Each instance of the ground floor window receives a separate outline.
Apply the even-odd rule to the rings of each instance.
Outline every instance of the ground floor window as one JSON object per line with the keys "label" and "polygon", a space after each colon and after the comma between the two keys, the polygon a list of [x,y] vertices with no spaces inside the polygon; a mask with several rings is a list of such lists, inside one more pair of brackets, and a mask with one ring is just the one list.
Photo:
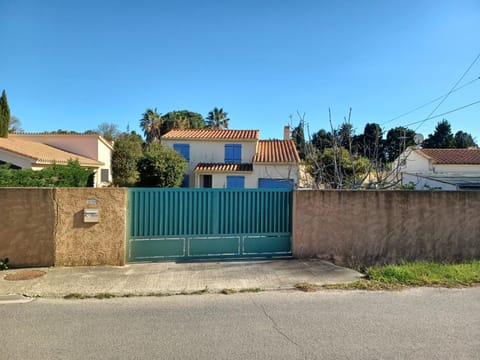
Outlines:
{"label": "ground floor window", "polygon": [[245,186],[245,177],[243,176],[227,176],[227,188],[244,188]]}
{"label": "ground floor window", "polygon": [[212,175],[203,175],[202,178],[202,187],[205,188],[212,188]]}

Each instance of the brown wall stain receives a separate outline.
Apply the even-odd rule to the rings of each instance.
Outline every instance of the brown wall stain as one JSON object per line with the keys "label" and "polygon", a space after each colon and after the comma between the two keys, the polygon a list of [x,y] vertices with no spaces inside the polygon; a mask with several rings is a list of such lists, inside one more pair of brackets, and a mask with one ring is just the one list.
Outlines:
{"label": "brown wall stain", "polygon": [[480,259],[480,192],[459,192],[367,191],[294,191],[294,206],[293,253],[295,257],[316,257],[350,265],[366,265],[425,260],[440,261],[456,261]]}
{"label": "brown wall stain", "polygon": [[54,251],[55,247],[54,232],[55,220],[54,189],[20,188],[0,188],[0,258],[8,257],[10,266],[50,266],[54,264]]}
{"label": "brown wall stain", "polygon": [[[56,188],[57,216],[55,266],[103,265],[124,265],[125,261],[126,217],[126,189],[120,188],[106,188],[102,189],[86,188]],[[100,221],[96,223],[84,223],[83,209],[90,207],[98,208],[100,212]],[[87,204],[88,199],[96,200],[96,205]]]}

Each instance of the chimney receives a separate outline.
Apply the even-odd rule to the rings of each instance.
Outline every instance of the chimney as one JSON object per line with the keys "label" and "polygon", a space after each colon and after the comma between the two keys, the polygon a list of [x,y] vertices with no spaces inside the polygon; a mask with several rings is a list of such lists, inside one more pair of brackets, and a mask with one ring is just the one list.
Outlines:
{"label": "chimney", "polygon": [[284,140],[290,140],[290,127],[291,126],[288,125],[284,126]]}

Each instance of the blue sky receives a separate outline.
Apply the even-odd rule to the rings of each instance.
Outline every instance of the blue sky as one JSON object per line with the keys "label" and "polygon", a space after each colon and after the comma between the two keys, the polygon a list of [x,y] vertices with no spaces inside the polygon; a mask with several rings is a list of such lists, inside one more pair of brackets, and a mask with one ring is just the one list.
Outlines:
{"label": "blue sky", "polygon": [[[304,115],[311,131],[329,127],[328,108],[332,111],[334,125],[339,126],[352,106],[352,123],[359,134],[367,122],[382,123],[385,130],[425,119],[437,104],[432,104],[405,117],[389,122],[394,117],[449,92],[480,52],[480,4],[479,0],[345,1],[286,0],[190,1],[0,0],[0,89],[6,89],[12,114],[19,117],[25,130],[32,132],[62,129],[81,131],[96,128],[101,122],[116,123],[122,131],[129,125],[130,129],[139,131],[138,122],[146,108],[157,108],[159,112],[187,109],[205,115],[215,107],[222,107],[229,115],[231,129],[259,129],[264,139],[281,137],[283,126],[289,122],[298,123],[297,111]],[[453,132],[462,129],[480,140],[480,104],[444,116],[451,122]],[[433,115],[439,114],[480,100],[480,79],[450,95]],[[433,130],[439,118],[410,126],[426,136]],[[459,86],[480,76],[480,60],[475,63]]]}

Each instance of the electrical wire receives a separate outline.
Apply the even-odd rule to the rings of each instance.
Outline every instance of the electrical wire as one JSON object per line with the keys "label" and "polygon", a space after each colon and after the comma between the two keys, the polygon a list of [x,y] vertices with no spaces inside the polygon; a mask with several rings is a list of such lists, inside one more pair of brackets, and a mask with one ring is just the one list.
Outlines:
{"label": "electrical wire", "polygon": [[[443,98],[446,94],[443,95],[431,100],[430,101],[411,110],[401,114],[387,121],[380,124],[380,126],[383,126],[391,122],[410,114],[431,104]],[[480,80],[480,76],[474,79],[473,79],[460,87],[455,89],[452,93],[456,92],[466,87],[479,80]]]}
{"label": "electrical wire", "polygon": [[413,122],[408,124],[402,125],[402,127],[406,127],[420,123],[424,123],[425,121],[441,117],[448,114],[465,109],[465,108],[479,104],[480,104],[480,100],[479,100],[472,103],[459,107],[443,113],[433,116],[428,117],[428,118]]}
{"label": "electrical wire", "polygon": [[448,97],[456,88],[458,85],[463,79],[478,60],[480,57],[480,52],[460,78],[451,89],[442,99],[427,117],[421,122],[420,123],[415,130],[416,133],[420,127],[428,120],[429,120],[433,117],[432,116]]}

